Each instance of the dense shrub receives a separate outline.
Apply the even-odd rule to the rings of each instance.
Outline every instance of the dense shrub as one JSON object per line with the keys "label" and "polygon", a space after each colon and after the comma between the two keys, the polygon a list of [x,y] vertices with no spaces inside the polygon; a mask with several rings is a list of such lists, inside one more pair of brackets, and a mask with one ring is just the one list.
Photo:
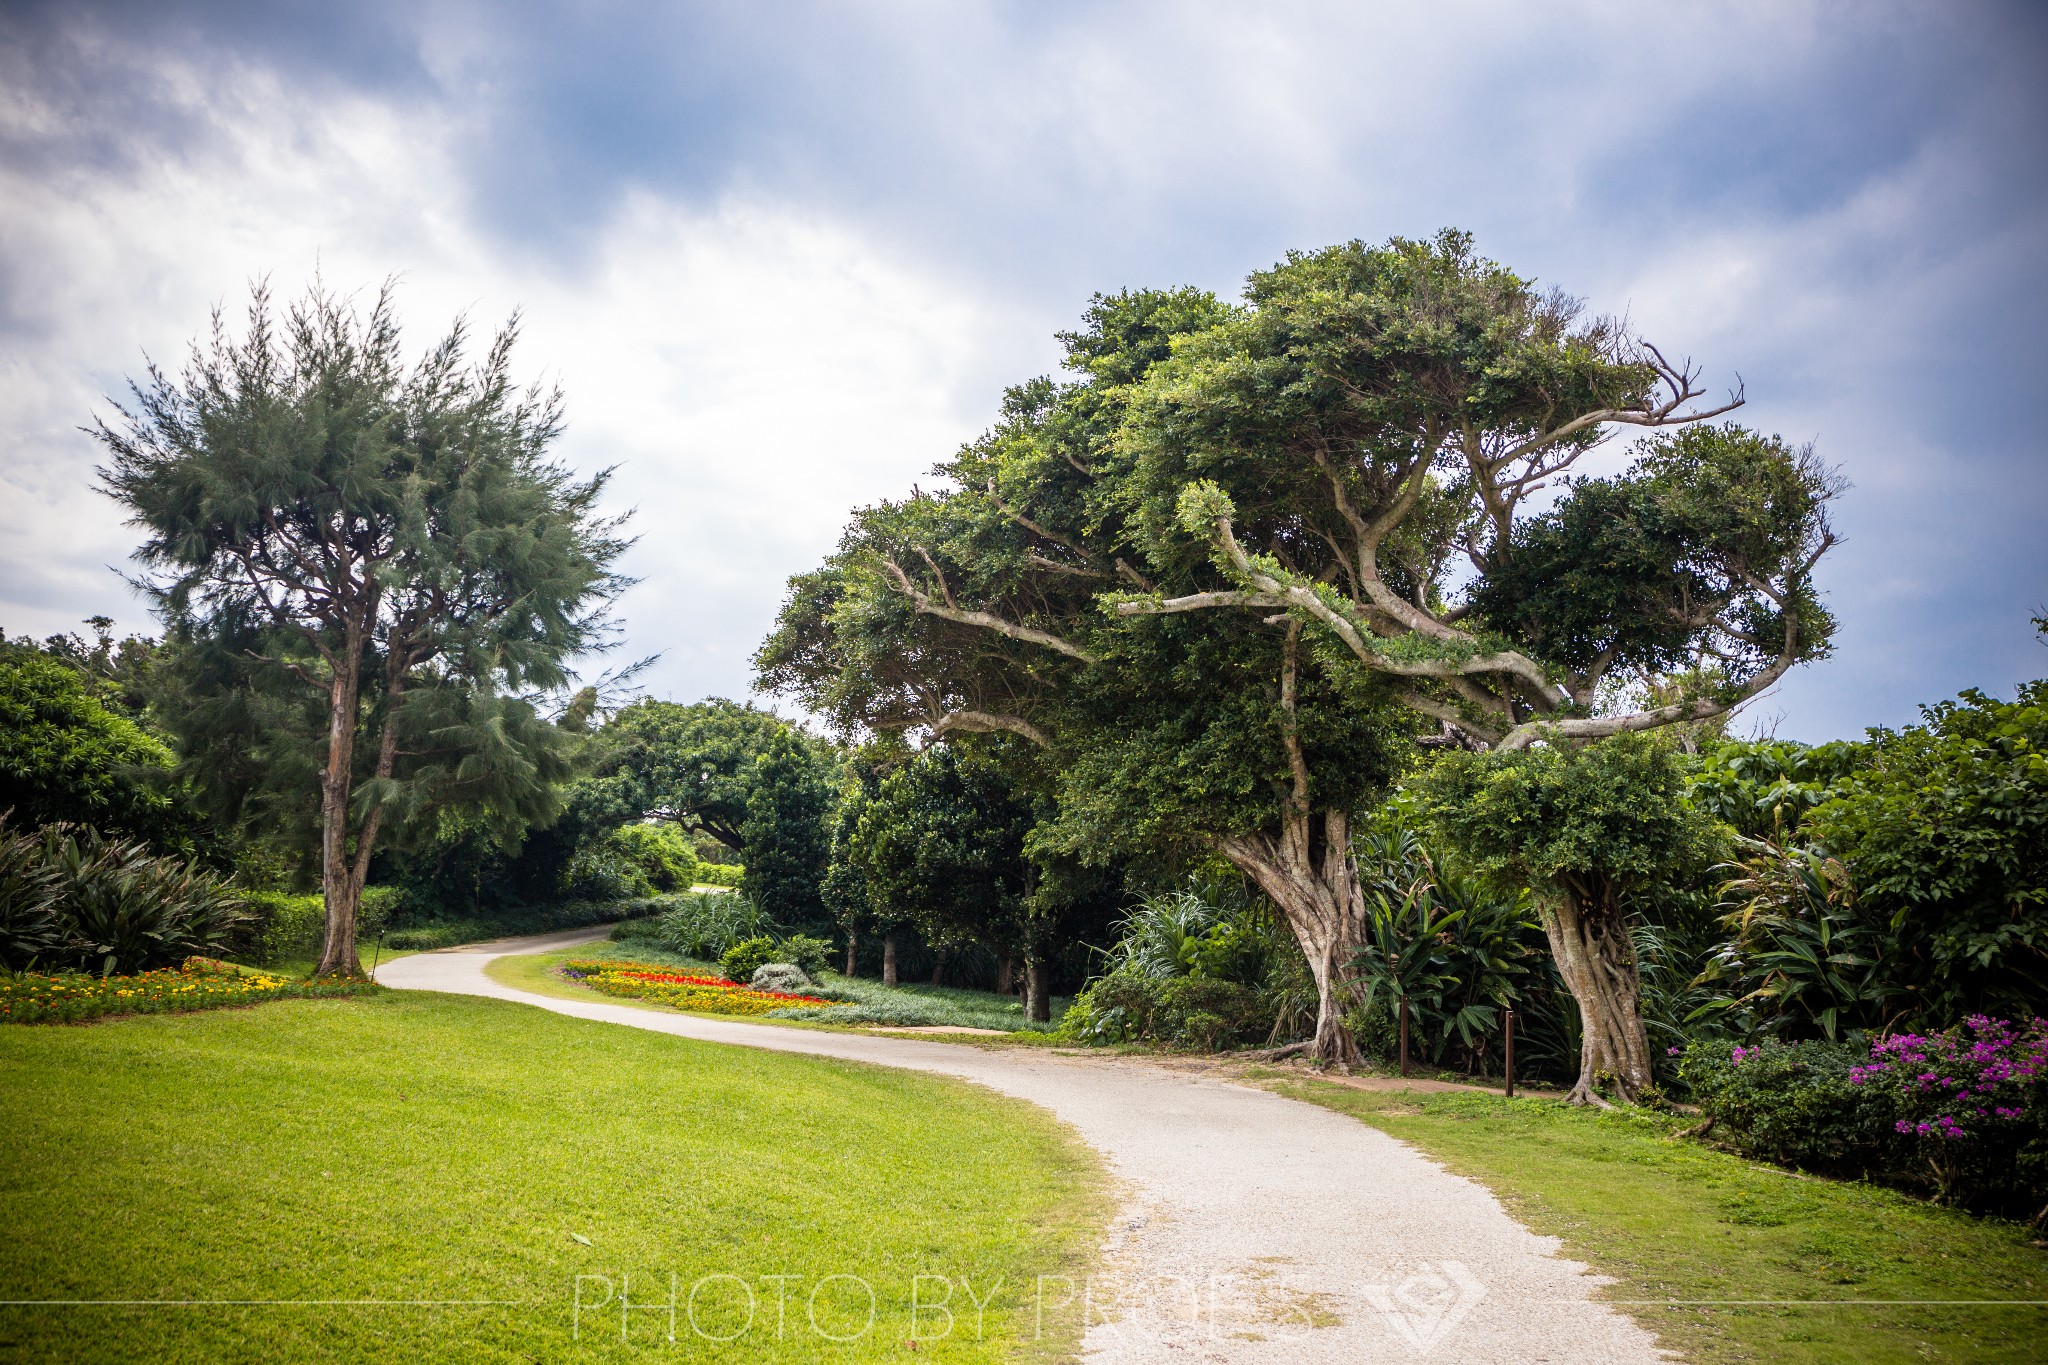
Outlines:
{"label": "dense shrub", "polygon": [[1679,1071],[1681,1083],[1723,1136],[1751,1155],[1786,1166],[1851,1175],[1888,1164],[1888,1150],[1896,1145],[1890,1106],[1871,1090],[1854,1083],[1856,1068],[1868,1058],[1868,1048],[1845,1043],[1818,1041],[1787,1043],[1769,1040],[1747,1047],[1700,1042],[1685,1050]]}
{"label": "dense shrub", "polygon": [[2021,1026],[1975,1015],[1964,1025],[1937,1035],[1901,1035],[1867,1046],[1816,1041],[1735,1046],[1698,1043],[1687,1051],[1679,1073],[1703,1111],[1727,1140],[1751,1155],[1785,1164],[1930,1190],[1941,1200],[1981,1210],[2044,1216],[2048,1192],[2048,1021]]}
{"label": "dense shrub", "polygon": [[102,702],[84,673],[59,660],[25,650],[0,649],[0,811],[12,810],[14,819],[29,827],[71,821],[150,840],[160,846],[178,846],[190,832],[187,817],[168,785],[175,758],[163,742]]}
{"label": "dense shrub", "polygon": [[1266,1040],[1273,1026],[1273,1009],[1266,992],[1252,985],[1195,975],[1158,978],[1127,969],[1101,976],[1084,989],[1064,1016],[1058,1034],[1063,1040],[1098,1045],[1148,1041],[1179,1048],[1216,1051]]}
{"label": "dense shrub", "polygon": [[1904,1034],[1879,1042],[1851,1077],[1852,1083],[1888,1108],[1899,1140],[1923,1161],[1942,1200],[1984,1207],[2040,1206],[2048,1195],[2048,1021],[2036,1019],[2023,1026],[1975,1014],[1958,1027],[1932,1036]]}
{"label": "dense shrub", "polygon": [[693,848],[680,830],[670,823],[651,824],[635,823],[613,830],[604,841],[631,870],[632,875],[644,888],[642,895],[687,892],[698,878],[700,863]]}
{"label": "dense shrub", "polygon": [[813,936],[798,934],[784,938],[777,947],[775,961],[793,964],[814,980],[830,967],[833,957],[833,945],[827,940]]}
{"label": "dense shrub", "polygon": [[16,832],[0,821],[0,946],[7,967],[18,970],[31,965],[131,974],[173,964],[193,955],[216,957],[228,951],[252,918],[240,893],[222,879],[187,861],[153,855],[141,844],[103,836],[89,827],[53,824],[33,833]]}
{"label": "dense shrub", "polygon": [[696,865],[695,884],[732,888],[739,888],[746,872],[743,865],[701,862]]}
{"label": "dense shrub", "polygon": [[737,942],[763,932],[765,921],[752,901],[735,892],[697,892],[669,898],[660,919],[656,941],[669,951],[703,961],[717,961]]}
{"label": "dense shrub", "polygon": [[[317,957],[325,936],[325,903],[320,893],[249,892],[245,897],[254,918],[236,943],[235,959],[266,966],[309,960]],[[366,887],[361,896],[358,914],[358,944],[371,945],[389,921],[402,893],[395,887]]]}
{"label": "dense shrub", "polygon": [[779,959],[775,940],[765,935],[756,935],[739,941],[726,950],[718,959],[721,973],[727,980],[742,984],[750,983],[755,972],[762,966]]}

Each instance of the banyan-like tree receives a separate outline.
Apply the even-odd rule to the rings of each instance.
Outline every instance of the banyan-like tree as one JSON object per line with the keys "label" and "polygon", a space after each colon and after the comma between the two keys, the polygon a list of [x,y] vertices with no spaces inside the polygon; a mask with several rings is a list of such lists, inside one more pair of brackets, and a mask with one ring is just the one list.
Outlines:
{"label": "banyan-like tree", "polygon": [[[1087,853],[1135,843],[1198,842],[1225,856],[1268,894],[1290,921],[1320,986],[1314,1056],[1337,1062],[1356,1057],[1341,1016],[1367,913],[1350,852],[1351,818],[1425,744],[1489,751],[1572,745],[1721,715],[1826,648],[1833,625],[1811,583],[1815,563],[1833,541],[1825,513],[1835,484],[1809,451],[1714,420],[1743,401],[1705,402],[1696,368],[1475,253],[1468,235],[1301,252],[1254,276],[1236,307],[1191,289],[1099,296],[1066,342],[1070,380],[1039,379],[1009,390],[992,431],[937,468],[944,488],[858,511],[838,552],[800,578],[758,662],[763,678],[850,729],[1013,732],[1044,748],[1062,776],[1061,819],[1044,835]],[[1628,1004],[1636,967],[1620,906],[1571,904],[1566,880],[1544,910],[1558,960],[1599,963],[1570,981],[1587,1013],[1643,1026]],[[1648,432],[1624,474],[1573,478],[1586,455],[1629,428]],[[1637,1047],[1614,1057],[1589,1048],[1584,1065],[1638,1087]]]}

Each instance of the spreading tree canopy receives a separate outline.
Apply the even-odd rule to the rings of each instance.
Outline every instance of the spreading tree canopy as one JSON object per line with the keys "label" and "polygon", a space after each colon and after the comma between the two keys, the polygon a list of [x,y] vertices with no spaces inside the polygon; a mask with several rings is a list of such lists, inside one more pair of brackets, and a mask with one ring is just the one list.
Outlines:
{"label": "spreading tree canopy", "polygon": [[413,367],[404,366],[390,286],[365,314],[318,287],[279,316],[259,287],[239,338],[219,314],[177,381],[152,366],[130,409],[93,430],[109,456],[100,476],[146,537],[137,555],[182,664],[185,706],[172,723],[196,772],[211,779],[219,806],[238,817],[316,828],[328,928],[318,973],[355,973],[358,900],[379,838],[441,810],[467,809],[510,823],[548,819],[572,764],[576,735],[539,717],[536,699],[568,685],[567,660],[603,642],[609,604],[624,583],[611,568],[625,544],[597,510],[606,476],[579,479],[549,454],[561,424],[561,394],[514,387],[509,368],[517,323],[507,324],[472,368],[461,321]]}
{"label": "spreading tree canopy", "polygon": [[[1824,511],[1835,486],[1809,452],[1733,426],[1704,426],[1742,401],[1703,406],[1695,369],[1477,254],[1464,234],[1299,253],[1252,277],[1240,307],[1189,289],[1098,297],[1066,344],[1072,380],[1038,379],[1008,391],[997,426],[942,466],[943,489],[861,510],[828,563],[799,579],[758,662],[763,678],[852,730],[1008,731],[1043,747],[1061,776],[1061,828],[1070,847],[1098,854],[1138,840],[1206,843],[1248,873],[1288,915],[1322,990],[1315,1052],[1334,1061],[1353,1056],[1340,998],[1367,916],[1349,848],[1352,814],[1402,766],[1421,732],[1439,744],[1512,750],[1713,719],[1826,648],[1832,625],[1812,586],[1813,565],[1832,542]],[[1624,475],[1572,481],[1572,466],[1617,429],[1654,431]],[[1691,681],[1649,706],[1627,706],[1643,677],[1679,674]]]}

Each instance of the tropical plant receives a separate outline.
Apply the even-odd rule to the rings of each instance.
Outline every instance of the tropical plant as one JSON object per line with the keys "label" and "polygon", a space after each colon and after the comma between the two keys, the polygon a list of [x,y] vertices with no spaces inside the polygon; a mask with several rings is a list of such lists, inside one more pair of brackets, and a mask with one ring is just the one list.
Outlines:
{"label": "tropical plant", "polygon": [[1411,1042],[1440,1064],[1455,1041],[1470,1062],[1481,1067],[1500,1022],[1500,1009],[1522,1000],[1521,981],[1538,952],[1539,929],[1526,892],[1498,895],[1479,881],[1449,872],[1398,815],[1383,815],[1355,844],[1370,915],[1367,940],[1358,953],[1359,1008],[1364,1019],[1379,1019],[1384,1029],[1396,1028],[1401,1004],[1407,1005]]}
{"label": "tropical plant", "polygon": [[1848,741],[1809,746],[1790,741],[1763,739],[1746,741],[1724,740],[1703,750],[1686,783],[1688,802],[1732,827],[1742,837],[1788,845],[1796,838],[1807,813],[1829,799],[1868,758],[1868,747]]}
{"label": "tropical plant", "polygon": [[1733,936],[1714,953],[1696,983],[1717,989],[1714,998],[1694,1008],[1688,1019],[1719,1018],[1741,1035],[1820,1036],[1833,1040],[1849,1030],[1880,1027],[1899,991],[1889,978],[1884,935],[1860,913],[1848,867],[1812,847],[1788,849],[1771,842],[1749,841],[1724,888],[1724,924]]}
{"label": "tropical plant", "polygon": [[0,966],[17,972],[56,955],[67,941],[59,911],[62,894],[60,881],[45,855],[44,841],[38,833],[14,828],[9,821],[10,812],[0,812]]}
{"label": "tropical plant", "polygon": [[[85,968],[103,974],[141,972],[178,963],[193,955],[216,957],[231,951],[254,918],[243,896],[223,879],[188,861],[154,855],[141,843],[105,837],[89,827],[55,824],[34,833],[29,851],[9,840],[14,862],[28,856],[39,857],[55,896],[56,943],[43,959],[51,964]],[[16,886],[33,885],[24,877],[15,879]]]}
{"label": "tropical plant", "polygon": [[1870,732],[1868,759],[1833,797],[1810,813],[1803,829],[1853,873],[1862,910],[1883,927],[1892,986],[1909,993],[1910,1016],[1921,1028],[1945,1026],[1986,1010],[2013,1018],[2048,1013],[2048,679],[2024,684],[2010,703],[1968,690],[1957,700],[1923,708],[1923,724]]}
{"label": "tropical plant", "polygon": [[697,892],[675,897],[658,919],[657,942],[670,951],[701,961],[717,961],[738,942],[760,934],[768,924],[756,905],[739,892]]}

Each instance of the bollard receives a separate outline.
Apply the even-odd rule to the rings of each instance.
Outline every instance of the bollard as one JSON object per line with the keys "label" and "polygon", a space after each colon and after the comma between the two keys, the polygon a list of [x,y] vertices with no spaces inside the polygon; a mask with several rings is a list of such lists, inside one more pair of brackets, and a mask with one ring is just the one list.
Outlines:
{"label": "bollard", "polygon": [[1504,1053],[1505,1097],[1512,1098],[1514,1094],[1514,1011],[1511,1005],[1504,1005],[1505,1044]]}

